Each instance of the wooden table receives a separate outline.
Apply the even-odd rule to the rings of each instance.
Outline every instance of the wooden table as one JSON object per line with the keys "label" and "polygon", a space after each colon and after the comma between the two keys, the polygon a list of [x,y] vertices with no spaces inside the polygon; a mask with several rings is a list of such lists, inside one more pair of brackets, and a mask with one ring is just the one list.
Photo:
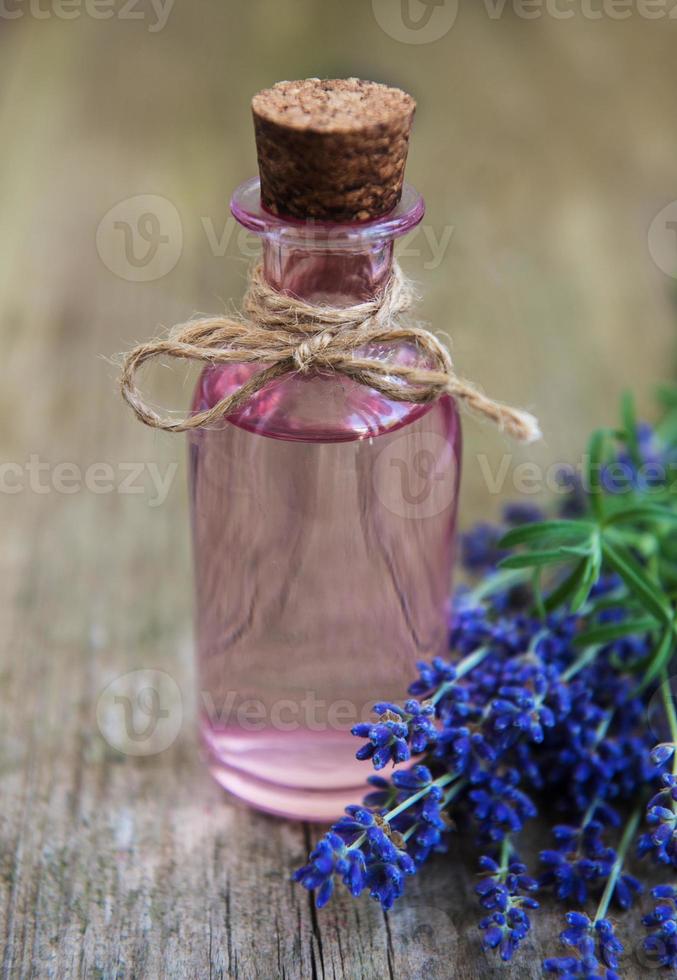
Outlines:
{"label": "wooden table", "polygon": [[[479,951],[472,849],[460,838],[408,889],[406,901],[386,916],[370,900],[338,900],[320,914],[289,878],[319,831],[249,812],[225,797],[199,763],[194,735],[189,556],[183,442],[139,427],[119,402],[110,356],[196,310],[214,310],[241,291],[250,246],[227,221],[226,196],[255,166],[246,99],[272,80],[315,72],[371,75],[412,88],[421,104],[409,175],[429,201],[428,234],[411,242],[406,267],[424,285],[426,315],[453,336],[458,365],[496,395],[538,408],[548,442],[532,451],[508,449],[512,466],[532,458],[544,466],[575,456],[589,427],[613,421],[619,390],[633,384],[646,408],[651,384],[673,373],[674,283],[650,258],[646,234],[653,216],[676,196],[674,21],[525,21],[509,13],[492,20],[481,5],[463,5],[457,24],[444,40],[421,46],[399,44],[378,28],[367,4],[315,5],[308,0],[230,4],[177,2],[163,31],[152,32],[144,20],[48,17],[0,20],[0,322],[3,375],[0,402],[1,469],[0,840],[0,936],[3,978],[184,977],[470,978],[499,976],[499,968]],[[157,755],[125,755],[101,735],[111,681],[137,670],[163,671],[173,679],[182,704],[176,739]],[[143,281],[147,240],[137,239],[136,265],[106,251],[114,235],[114,204],[139,195],[155,195],[162,222],[172,223],[176,265],[164,276]],[[484,464],[496,471],[506,447],[493,432],[467,424],[463,523],[496,514],[499,501],[487,491]],[[543,952],[554,953],[562,913],[547,906],[510,976],[537,977]],[[188,399],[176,372],[162,372],[153,393],[178,407]],[[639,932],[630,941],[626,976],[647,975],[636,954]],[[163,500],[152,488],[149,465],[171,482]],[[129,492],[130,467],[142,463],[141,492]],[[545,838],[537,827],[526,842],[532,857]]]}

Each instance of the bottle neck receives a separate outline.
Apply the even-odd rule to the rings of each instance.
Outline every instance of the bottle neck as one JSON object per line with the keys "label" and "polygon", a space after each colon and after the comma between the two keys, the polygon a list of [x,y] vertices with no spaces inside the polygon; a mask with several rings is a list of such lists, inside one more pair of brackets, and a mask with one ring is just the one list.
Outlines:
{"label": "bottle neck", "polygon": [[263,269],[266,280],[275,289],[313,303],[342,307],[371,300],[383,290],[391,275],[394,246],[393,240],[366,244],[361,248],[333,250],[319,237],[310,245],[288,245],[272,239],[263,239]]}
{"label": "bottle neck", "polygon": [[339,306],[346,306],[373,299],[383,290],[391,274],[395,239],[413,229],[422,219],[425,209],[423,198],[409,185],[405,184],[400,202],[392,212],[380,218],[358,224],[331,224],[290,219],[271,214],[261,207],[259,179],[253,178],[238,187],[231,200],[231,211],[238,222],[261,237],[263,249],[263,270],[268,283],[275,289],[311,302]]}

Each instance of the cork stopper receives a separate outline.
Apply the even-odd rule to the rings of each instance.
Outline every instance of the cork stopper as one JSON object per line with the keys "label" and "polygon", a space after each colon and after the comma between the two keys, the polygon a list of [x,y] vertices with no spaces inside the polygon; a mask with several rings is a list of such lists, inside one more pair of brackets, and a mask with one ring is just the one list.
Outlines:
{"label": "cork stopper", "polygon": [[379,217],[391,211],[400,200],[415,102],[406,92],[377,83],[354,78],[325,80],[312,78],[299,81],[284,81],[255,95],[252,105],[261,187],[261,204],[272,213],[296,218],[335,222],[359,222]]}

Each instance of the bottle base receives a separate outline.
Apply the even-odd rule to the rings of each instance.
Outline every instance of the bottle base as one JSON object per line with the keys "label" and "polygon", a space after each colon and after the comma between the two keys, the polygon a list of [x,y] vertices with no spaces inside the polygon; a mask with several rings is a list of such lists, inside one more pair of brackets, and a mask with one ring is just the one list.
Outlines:
{"label": "bottle base", "polygon": [[347,805],[361,802],[369,787],[365,781],[370,769],[354,758],[354,738],[348,733],[318,733],[311,737],[306,733],[288,733],[286,738],[278,732],[261,732],[254,734],[239,732],[216,732],[207,726],[201,728],[202,741],[209,771],[219,785],[251,807],[285,818],[321,823],[332,822],[342,816]]}
{"label": "bottle base", "polygon": [[264,781],[210,759],[208,765],[211,775],[221,787],[252,808],[287,819],[318,823],[330,823],[342,816],[347,805],[361,801],[367,788],[363,783],[352,788],[335,790],[305,790]]}

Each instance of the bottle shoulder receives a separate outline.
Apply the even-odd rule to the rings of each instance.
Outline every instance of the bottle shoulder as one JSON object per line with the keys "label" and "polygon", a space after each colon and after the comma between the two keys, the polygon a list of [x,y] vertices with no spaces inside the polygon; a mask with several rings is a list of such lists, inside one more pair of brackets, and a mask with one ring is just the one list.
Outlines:
{"label": "bottle shoulder", "polygon": [[[225,424],[232,424],[263,436],[291,441],[318,442],[344,442],[370,438],[394,431],[421,418],[438,406],[446,412],[456,413],[455,403],[449,398],[426,404],[389,400],[378,392],[339,374],[311,372],[306,375],[290,374],[270,384],[250,399],[247,405],[229,417]],[[206,365],[198,381],[193,402],[194,411],[199,411],[212,407],[223,398],[237,390],[260,369],[256,364]]]}

